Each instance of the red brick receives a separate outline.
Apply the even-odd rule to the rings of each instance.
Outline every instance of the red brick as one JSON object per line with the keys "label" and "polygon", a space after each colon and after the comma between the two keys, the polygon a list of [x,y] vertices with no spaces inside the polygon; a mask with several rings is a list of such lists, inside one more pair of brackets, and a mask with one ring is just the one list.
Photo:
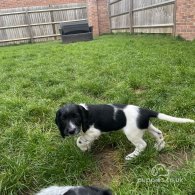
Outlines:
{"label": "red brick", "polygon": [[109,20],[108,7],[107,7],[108,5],[106,0],[87,0],[88,10],[88,19],[90,24],[93,25],[93,31],[95,36],[105,33],[109,33],[110,31],[110,25]]}
{"label": "red brick", "polygon": [[43,1],[37,0],[3,0],[3,1],[1,0],[0,7],[0,9],[5,9],[12,8],[23,7],[40,6],[42,6],[52,4],[57,4],[74,3],[84,3],[87,1],[85,0],[41,0]]}
{"label": "red brick", "polygon": [[176,5],[177,3],[176,16],[176,35],[179,35],[188,40],[192,40],[195,39],[195,24],[194,20],[195,14],[195,1],[193,0],[177,0]]}

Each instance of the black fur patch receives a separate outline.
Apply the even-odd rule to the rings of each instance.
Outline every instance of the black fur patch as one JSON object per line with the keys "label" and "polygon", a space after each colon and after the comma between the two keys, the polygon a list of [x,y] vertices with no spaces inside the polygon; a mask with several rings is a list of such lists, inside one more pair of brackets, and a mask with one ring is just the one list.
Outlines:
{"label": "black fur patch", "polygon": [[65,193],[62,195],[112,195],[112,192],[110,190],[98,188],[97,187],[83,186],[85,187],[80,187],[71,189],[69,190]]}
{"label": "black fur patch", "polygon": [[87,110],[83,107],[79,105],[79,112],[81,117],[81,121],[82,127],[83,132],[86,132],[89,128],[88,115],[89,115],[88,110]]}
{"label": "black fur patch", "polygon": [[104,104],[105,105],[86,105],[88,106],[89,118],[89,126],[94,125],[94,127],[102,131],[103,132],[115,131],[120,129],[124,127],[126,124],[126,117],[123,111],[122,110],[118,110],[115,112],[114,108],[112,105],[108,105]]}
{"label": "black fur patch", "polygon": [[138,128],[143,129],[147,129],[149,125],[149,123],[150,117],[156,117],[158,116],[158,112],[153,111],[148,109],[140,108],[139,109],[139,115],[137,119],[137,124]]}

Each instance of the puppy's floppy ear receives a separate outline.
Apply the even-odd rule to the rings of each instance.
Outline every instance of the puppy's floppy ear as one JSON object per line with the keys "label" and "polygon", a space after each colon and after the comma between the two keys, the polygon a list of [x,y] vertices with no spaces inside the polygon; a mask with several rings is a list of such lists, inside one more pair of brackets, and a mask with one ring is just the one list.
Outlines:
{"label": "puppy's floppy ear", "polygon": [[59,125],[59,118],[61,115],[61,113],[60,108],[56,113],[55,121],[56,125],[60,126]]}
{"label": "puppy's floppy ear", "polygon": [[89,129],[88,118],[88,109],[87,111],[84,107],[79,105],[79,111],[81,118],[82,128],[83,132],[85,132]]}

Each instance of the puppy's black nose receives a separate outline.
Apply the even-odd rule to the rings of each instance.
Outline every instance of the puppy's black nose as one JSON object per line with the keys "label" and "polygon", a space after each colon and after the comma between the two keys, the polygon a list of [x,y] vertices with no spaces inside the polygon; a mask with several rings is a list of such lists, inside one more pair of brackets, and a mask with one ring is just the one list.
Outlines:
{"label": "puppy's black nose", "polygon": [[69,129],[68,133],[72,135],[73,134],[75,133],[76,129],[77,128],[71,128],[73,129]]}

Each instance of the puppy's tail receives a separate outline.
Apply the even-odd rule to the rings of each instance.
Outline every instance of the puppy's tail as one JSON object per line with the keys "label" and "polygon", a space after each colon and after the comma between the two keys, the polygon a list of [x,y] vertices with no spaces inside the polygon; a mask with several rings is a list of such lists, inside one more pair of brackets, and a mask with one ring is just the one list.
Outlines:
{"label": "puppy's tail", "polygon": [[179,118],[167,115],[162,113],[158,113],[157,116],[158,119],[167,121],[171,122],[182,123],[195,123],[195,121],[191,119],[183,118]]}

